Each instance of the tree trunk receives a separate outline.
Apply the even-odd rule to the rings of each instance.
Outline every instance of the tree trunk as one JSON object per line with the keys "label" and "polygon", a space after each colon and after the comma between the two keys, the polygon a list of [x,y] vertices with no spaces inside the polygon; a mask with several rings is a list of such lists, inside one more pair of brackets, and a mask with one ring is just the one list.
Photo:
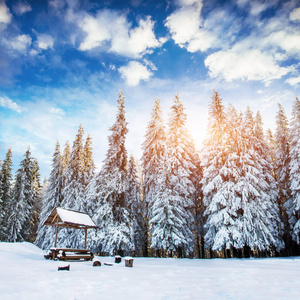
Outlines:
{"label": "tree trunk", "polygon": [[203,236],[200,236],[200,242],[201,240],[200,249],[200,256],[201,258],[205,258],[205,248],[204,243],[205,245],[204,238]]}
{"label": "tree trunk", "polygon": [[233,258],[234,256],[234,250],[232,245],[230,248],[230,258]]}
{"label": "tree trunk", "polygon": [[160,257],[160,249],[157,249],[156,252],[156,257]]}

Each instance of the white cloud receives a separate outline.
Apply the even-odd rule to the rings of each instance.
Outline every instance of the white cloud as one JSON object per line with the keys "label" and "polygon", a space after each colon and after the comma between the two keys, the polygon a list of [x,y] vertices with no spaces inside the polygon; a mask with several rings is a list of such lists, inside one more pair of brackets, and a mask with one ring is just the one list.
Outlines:
{"label": "white cloud", "polygon": [[35,50],[36,49],[31,49],[29,52],[30,55],[34,56],[39,54],[39,51]]}
{"label": "white cloud", "polygon": [[255,1],[251,0],[253,1],[249,1],[250,9],[250,14],[253,16],[257,16],[261,14],[263,12],[272,7],[274,7],[277,5],[278,1],[279,0],[272,0],[264,1],[258,0],[260,1]]}
{"label": "white cloud", "polygon": [[237,0],[237,5],[244,9],[247,9],[249,12],[251,16],[256,17],[260,15],[263,12],[270,8],[275,7],[276,7],[279,1],[280,0]]}
{"label": "white cloud", "polygon": [[12,16],[10,13],[9,9],[8,8],[5,3],[4,1],[4,3],[0,2],[0,23],[7,24],[9,24],[11,22]]}
{"label": "white cloud", "polygon": [[208,56],[205,60],[205,64],[209,71],[211,77],[216,77],[220,76],[229,82],[236,79],[247,80],[259,80],[264,82],[267,84],[273,80],[278,79],[290,72],[289,68],[280,67],[271,55],[256,49],[243,48],[237,45],[230,50],[225,50],[219,51]]}
{"label": "white cloud", "polygon": [[5,96],[3,97],[0,96],[0,106],[6,108],[10,109],[19,113],[23,112],[22,111],[21,107],[16,103],[12,101],[12,100]]}
{"label": "white cloud", "polygon": [[199,51],[204,52],[211,48],[216,44],[217,40],[213,32],[207,30],[202,24],[203,22],[201,18],[202,1],[183,0],[185,1],[180,0],[181,7],[176,10],[171,15],[167,17],[165,25],[169,30],[174,41],[177,44],[181,47],[185,47],[189,52],[195,52]]}
{"label": "white cloud", "polygon": [[193,38],[194,39],[191,39],[187,47],[187,49],[188,51],[193,53],[199,51],[204,52],[213,46],[216,42],[216,40],[212,33],[205,30],[199,29]]}
{"label": "white cloud", "polygon": [[300,84],[300,76],[296,77],[292,77],[286,80],[287,83],[293,86],[296,86]]}
{"label": "white cloud", "polygon": [[40,34],[42,35],[38,35],[37,40],[37,44],[38,48],[43,49],[41,50],[46,50],[50,48],[50,49],[53,48],[54,43],[54,39],[50,35],[46,34]]}
{"label": "white cloud", "polygon": [[30,5],[27,1],[20,1],[15,5],[13,7],[14,12],[18,15],[23,15],[24,13],[32,11],[32,9]]}
{"label": "white cloud", "polygon": [[64,7],[65,3],[64,1],[60,0],[49,0],[48,2],[49,6],[54,8],[57,9],[62,9]]}
{"label": "white cloud", "polygon": [[140,82],[141,80],[148,81],[149,79],[153,74],[151,71],[149,71],[147,67],[139,62],[135,61],[130,61],[127,66],[123,66],[119,68],[119,72],[121,73],[121,76],[125,81],[128,86],[137,86]]}
{"label": "white cloud", "polygon": [[[300,8],[295,9],[290,13],[294,4],[292,2],[279,8],[277,0],[264,1],[258,0],[238,0],[237,5],[245,11],[245,15],[236,15],[226,7],[214,9],[203,18],[201,14],[202,6],[201,2],[196,3],[192,0],[176,0],[178,7],[166,20],[165,25],[169,30],[172,38],[176,44],[190,52],[205,51],[219,48],[219,51],[213,53],[205,59],[205,64],[209,71],[209,75],[214,78],[224,79],[228,82],[237,79],[262,81],[266,84],[291,72],[294,68],[288,60],[300,58],[300,41],[299,28],[296,24],[292,24],[290,20],[300,20]],[[276,8],[274,17],[260,19],[260,14],[271,8]],[[250,29],[248,37],[243,30],[244,26],[240,24],[246,24]]]}
{"label": "white cloud", "polygon": [[145,65],[151,69],[152,71],[156,71],[157,69],[155,65],[150,61],[146,59],[143,60],[143,61]]}
{"label": "white cloud", "polygon": [[271,34],[267,37],[265,39],[262,43],[271,44],[274,46],[279,47],[284,50],[285,50],[288,55],[292,56],[296,56],[300,58],[300,38],[299,31],[294,30],[290,29],[285,29],[287,30],[283,30],[277,31]]}
{"label": "white cloud", "polygon": [[114,64],[110,64],[109,66],[109,70],[115,71],[116,70],[116,66]]}
{"label": "white cloud", "polygon": [[132,29],[127,31],[128,24],[116,24],[116,26],[113,30],[113,34],[111,43],[111,47],[109,51],[129,57],[137,58],[142,56],[147,53],[152,53],[153,49],[161,46],[161,42],[156,39],[153,29],[154,27],[154,23],[149,16],[145,19],[140,19],[138,23],[138,27]]}
{"label": "white cloud", "polygon": [[21,34],[23,35],[19,35],[9,40],[6,40],[5,42],[11,49],[16,50],[20,52],[25,52],[31,44],[32,40],[30,36],[26,34]]}
{"label": "white cloud", "polygon": [[167,26],[171,34],[174,41],[178,44],[183,47],[187,43],[195,36],[199,28],[200,24],[200,11],[193,8],[193,7],[189,6],[177,10],[168,17],[167,17],[165,25]]}
{"label": "white cloud", "polygon": [[63,110],[60,108],[55,107],[51,107],[49,110],[50,113],[54,115],[56,119],[61,120],[64,115],[65,117],[65,113],[64,110]]}
{"label": "white cloud", "polygon": [[202,6],[202,0],[178,0],[177,2],[179,6],[182,6],[195,5],[199,8],[203,7]]}
{"label": "white cloud", "polygon": [[99,47],[103,47],[105,46],[108,51],[124,56],[134,58],[141,58],[144,54],[152,52],[154,48],[161,46],[164,40],[157,40],[154,33],[154,23],[149,16],[138,21],[138,26],[134,28],[131,28],[132,25],[127,21],[127,16],[116,11],[105,9],[98,12],[95,17],[86,13],[82,16],[72,16],[71,20],[77,18],[79,27],[83,30],[86,35],[84,39],[79,46],[79,50],[86,51]]}
{"label": "white cloud", "polygon": [[[111,17],[108,14],[110,13],[106,10],[101,12],[101,13],[98,17],[94,17],[90,15],[85,16],[79,23],[80,28],[87,34],[83,42],[79,46],[79,50],[83,51],[90,50],[97,47],[101,46],[103,42],[110,39],[111,35],[109,29]],[[113,18],[115,19],[115,15]]]}
{"label": "white cloud", "polygon": [[290,13],[290,20],[295,21],[300,21],[300,7],[295,9]]}

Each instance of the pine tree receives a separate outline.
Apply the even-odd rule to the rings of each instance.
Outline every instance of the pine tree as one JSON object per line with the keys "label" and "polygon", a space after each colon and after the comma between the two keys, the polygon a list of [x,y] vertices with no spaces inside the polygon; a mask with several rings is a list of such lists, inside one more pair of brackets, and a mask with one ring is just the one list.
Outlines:
{"label": "pine tree", "polygon": [[[266,141],[270,151],[270,156],[272,163],[273,166],[275,162],[275,139],[271,130],[269,129],[267,129],[265,137]],[[275,173],[273,173],[274,175],[275,177]]]}
{"label": "pine tree", "polygon": [[[162,116],[160,101],[157,97],[152,111],[151,119],[148,124],[144,142],[142,146],[143,151],[142,160],[143,190],[143,201],[145,206],[146,220],[146,224],[151,218],[152,208],[155,196],[157,194],[159,187],[158,178],[161,173],[161,169],[164,163],[166,152],[166,135],[164,122]],[[144,248],[144,256],[148,256],[147,249],[147,243],[145,243]]]}
{"label": "pine tree", "polygon": [[147,243],[147,236],[145,220],[144,202],[141,201],[141,185],[138,178],[138,171],[135,159],[133,155],[131,155],[128,164],[128,179],[126,193],[126,202],[130,217],[133,225],[131,235],[131,239],[134,246],[135,254],[139,253],[142,254],[145,243]]}
{"label": "pine tree", "polygon": [[91,247],[97,248],[102,252],[111,254],[118,253],[122,255],[125,252],[132,250],[133,246],[130,239],[130,229],[132,225],[127,208],[126,202],[127,174],[127,152],[125,146],[125,139],[128,131],[125,116],[124,104],[125,100],[121,90],[117,101],[118,107],[118,111],[114,125],[110,128],[111,134],[108,138],[109,142],[108,150],[102,168],[89,185],[87,195],[87,201],[98,204],[94,214],[98,229],[99,234],[91,237],[92,241]]}
{"label": "pine tree", "polygon": [[63,195],[64,198],[61,204],[64,208],[75,210],[80,210],[82,207],[82,200],[84,187],[83,185],[84,163],[84,155],[83,138],[84,132],[82,127],[80,124],[76,137],[74,141],[68,163],[64,171],[66,180],[64,184]]}
{"label": "pine tree", "polygon": [[[62,194],[63,194],[63,199],[61,203],[61,207],[77,211],[83,211],[84,207],[84,184],[83,180],[84,174],[84,155],[83,136],[84,134],[83,127],[80,125],[70,153],[68,162],[64,170],[64,182]],[[82,233],[76,229],[61,229],[58,236],[58,243],[72,248],[78,248],[82,242]]]}
{"label": "pine tree", "polygon": [[95,166],[93,158],[92,140],[90,136],[88,134],[84,148],[84,171],[83,175],[84,195],[84,207],[83,211],[84,211],[90,215],[92,215],[94,211],[94,203],[88,203],[86,199],[87,191],[87,187],[90,182],[91,182],[95,175]]}
{"label": "pine tree", "polygon": [[244,241],[242,233],[242,222],[241,218],[242,204],[241,186],[243,182],[243,172],[242,168],[245,161],[245,153],[249,149],[245,149],[246,144],[241,133],[241,123],[242,117],[231,104],[226,112],[226,126],[223,130],[226,139],[223,140],[222,157],[222,164],[219,169],[218,188],[215,192],[215,195],[211,203],[207,206],[206,213],[208,217],[206,225],[208,229],[206,236],[207,243],[212,246],[212,250],[230,249],[233,256],[233,248],[240,249],[244,247]]}
{"label": "pine tree", "polygon": [[67,141],[65,145],[64,151],[62,156],[62,160],[63,172],[64,173],[68,165],[70,159],[71,151],[69,142]]}
{"label": "pine tree", "polygon": [[24,186],[23,182],[25,178],[25,173],[18,172],[16,177],[12,200],[9,207],[9,215],[7,225],[7,242],[21,242],[25,240],[22,234],[22,229],[27,220],[27,215],[30,213],[26,210],[28,209],[27,204],[24,197]]}
{"label": "pine tree", "polygon": [[284,206],[287,200],[290,199],[290,180],[289,176],[290,172],[290,145],[289,126],[288,121],[283,108],[279,103],[278,105],[279,109],[276,118],[276,122],[275,147],[275,159],[274,164],[275,176],[278,186],[278,204],[280,212],[280,217],[283,222],[284,226],[284,239],[286,243],[290,243],[288,217]]}
{"label": "pine tree", "polygon": [[[184,111],[184,107],[176,94],[171,111],[169,122],[169,129],[167,143],[167,153],[165,163],[165,170],[161,171],[165,174],[165,184],[161,183],[164,189],[160,189],[160,191],[154,202],[150,222],[152,237],[152,246],[156,249],[166,249],[169,253],[175,252],[180,256],[192,253],[193,249],[193,232],[194,228],[193,199],[195,188],[192,179],[192,175],[196,168],[194,164],[194,150],[193,143],[187,130],[185,125],[187,117]],[[167,239],[163,240],[164,235]]]}
{"label": "pine tree", "polygon": [[[233,250],[248,250],[269,251],[273,245],[278,251],[284,246],[280,237],[281,229],[278,207],[276,201],[276,184],[272,175],[272,166],[269,157],[269,149],[264,139],[261,116],[257,114],[255,120],[249,107],[244,115],[239,114],[232,105],[227,112],[226,124],[223,128],[223,147],[219,147],[220,151],[216,156],[211,158],[211,162],[204,171],[204,179],[210,178],[211,174],[216,174],[214,180],[204,181],[204,195],[206,203],[206,213],[208,217],[206,225],[208,230],[205,237],[207,243],[214,250],[230,249],[233,256]],[[217,136],[214,130],[210,129],[211,135]],[[216,143],[214,139],[209,141],[212,145]],[[212,197],[209,203],[207,195]]]}
{"label": "pine tree", "polygon": [[8,228],[8,240],[12,242],[19,241],[28,240],[29,236],[30,228],[30,219],[33,202],[34,193],[33,184],[33,159],[32,159],[29,147],[25,154],[23,159],[20,164],[20,168],[17,170],[15,184],[13,189],[12,200],[9,207]]}
{"label": "pine tree", "polygon": [[214,250],[221,250],[226,247],[229,248],[233,244],[232,237],[228,234],[226,225],[229,219],[227,211],[229,206],[226,199],[222,193],[221,190],[226,180],[226,169],[225,164],[228,154],[227,148],[228,138],[226,131],[226,116],[222,102],[218,92],[214,91],[209,109],[208,132],[208,137],[205,141],[201,153],[201,165],[203,168],[203,177],[202,181],[203,189],[203,201],[205,208],[205,215],[207,219],[205,223],[206,232],[205,239],[206,247],[210,247]]}
{"label": "pine tree", "polygon": [[157,176],[166,152],[166,136],[164,123],[162,117],[162,113],[160,104],[160,100],[156,98],[152,113],[151,119],[148,124],[147,128],[146,137],[142,147],[144,151],[143,152],[142,160],[143,174],[143,191],[144,199],[150,207],[153,202],[152,195],[156,191],[157,187]]}
{"label": "pine tree", "polygon": [[12,194],[12,180],[13,176],[12,171],[12,152],[11,148],[9,148],[6,154],[6,156],[1,166],[0,189],[0,241],[5,241],[7,237],[6,235],[6,231],[8,215],[9,212],[8,207],[9,203],[10,205]]}
{"label": "pine tree", "polygon": [[63,192],[66,186],[69,179],[68,178],[68,174],[66,171],[66,170],[68,166],[71,154],[71,150],[69,142],[67,141],[65,145],[61,160],[62,168],[62,176],[61,195],[61,199],[60,204],[61,204],[64,198],[64,196]]}
{"label": "pine tree", "polygon": [[248,109],[245,116],[248,127],[247,134],[249,141],[248,153],[250,154],[250,164],[244,169],[247,170],[246,177],[248,180],[246,189],[244,189],[245,195],[242,206],[243,212],[243,234],[246,246],[250,247],[251,250],[266,251],[270,251],[273,246],[279,251],[285,246],[281,238],[282,232],[282,223],[279,217],[279,209],[276,201],[278,196],[276,183],[272,175],[272,169],[271,160],[269,156],[269,149],[264,138],[263,127],[261,116],[258,111],[254,121],[252,116],[252,112]]}
{"label": "pine tree", "polygon": [[55,207],[59,207],[61,203],[63,198],[62,194],[63,186],[63,158],[61,154],[59,141],[57,141],[55,149],[53,156],[52,168],[48,182],[43,198],[43,204],[39,219],[40,219],[37,236],[35,244],[43,249],[47,249],[54,245],[55,228],[51,226],[45,226],[43,225],[46,219],[51,212]]}
{"label": "pine tree", "polygon": [[33,164],[33,203],[31,211],[30,222],[30,228],[28,240],[30,242],[34,242],[36,238],[39,222],[39,218],[41,211],[42,205],[40,176],[39,169],[39,165],[37,159],[34,159]]}
{"label": "pine tree", "polygon": [[287,202],[285,206],[288,214],[291,233],[293,240],[300,244],[300,172],[299,174],[300,166],[300,102],[297,97],[293,104],[292,113],[291,127],[290,132],[290,183],[291,197]]}

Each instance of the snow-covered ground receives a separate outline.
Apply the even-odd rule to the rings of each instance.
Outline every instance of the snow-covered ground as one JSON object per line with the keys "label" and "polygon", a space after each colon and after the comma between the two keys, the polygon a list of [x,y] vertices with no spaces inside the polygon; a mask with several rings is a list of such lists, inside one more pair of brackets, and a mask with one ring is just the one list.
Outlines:
{"label": "snow-covered ground", "polygon": [[218,259],[206,260],[143,258],[134,258],[133,268],[125,267],[123,258],[121,263],[110,266],[103,265],[104,261],[111,263],[115,260],[111,257],[99,257],[102,267],[93,267],[91,262],[70,262],[70,271],[58,271],[58,267],[69,263],[46,260],[43,256],[43,251],[29,243],[0,243],[0,299],[37,299],[48,300],[75,299],[79,300],[104,299],[173,299],[300,299],[300,257],[286,258],[251,259]]}

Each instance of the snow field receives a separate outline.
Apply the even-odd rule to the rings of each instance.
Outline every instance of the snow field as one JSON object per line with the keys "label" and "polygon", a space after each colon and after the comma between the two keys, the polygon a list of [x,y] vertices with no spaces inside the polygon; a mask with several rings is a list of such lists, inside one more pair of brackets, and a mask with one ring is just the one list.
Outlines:
{"label": "snow field", "polygon": [[[97,299],[159,299],[163,300],[172,299],[300,299],[299,281],[300,277],[300,258],[236,259],[216,259],[210,260],[159,258],[134,258],[133,268],[126,268],[122,257],[122,263],[111,266],[105,266],[104,263],[114,263],[114,257],[99,257],[102,267],[93,267],[91,262],[64,262],[47,260],[43,258],[43,252],[35,246],[29,243],[0,243],[0,298],[5,300],[48,299],[88,300]],[[70,263],[70,271],[58,271],[58,266],[62,266]]]}

